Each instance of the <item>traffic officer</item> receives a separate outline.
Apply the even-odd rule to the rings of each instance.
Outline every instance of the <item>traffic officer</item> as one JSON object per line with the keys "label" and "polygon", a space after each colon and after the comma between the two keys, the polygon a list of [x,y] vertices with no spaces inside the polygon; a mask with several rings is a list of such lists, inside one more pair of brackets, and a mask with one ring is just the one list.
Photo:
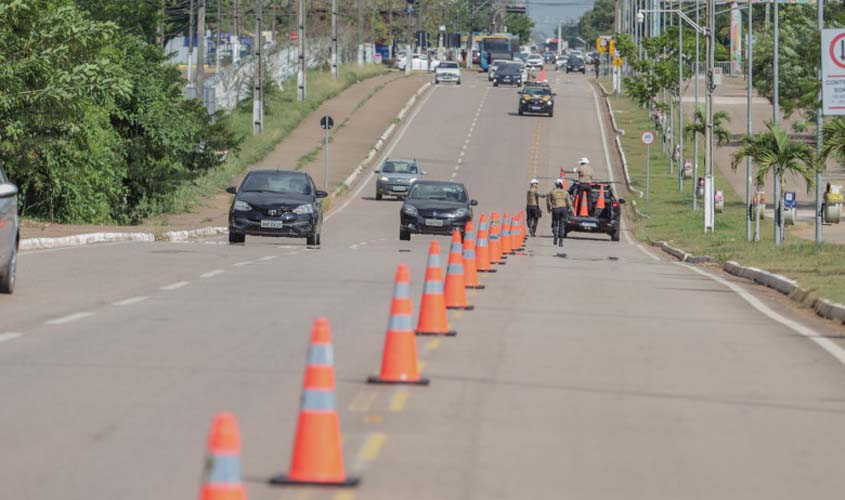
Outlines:
{"label": "traffic officer", "polygon": [[542,215],[539,203],[539,198],[545,196],[538,191],[539,182],[536,178],[530,180],[530,186],[527,192],[526,208],[527,220],[530,236],[534,237],[536,234],[536,229],[538,221]]}
{"label": "traffic officer", "polygon": [[563,240],[565,233],[565,225],[572,207],[572,205],[569,193],[563,187],[563,179],[555,179],[555,187],[547,196],[547,205],[552,215],[552,230],[554,238],[554,245],[563,246]]}
{"label": "traffic officer", "polygon": [[582,157],[579,161],[579,166],[567,172],[573,173],[578,175],[578,183],[575,191],[576,203],[580,203],[583,198],[582,193],[587,192],[588,213],[592,214],[591,200],[592,202],[591,193],[592,195],[591,185],[593,181],[593,171],[588,158]]}

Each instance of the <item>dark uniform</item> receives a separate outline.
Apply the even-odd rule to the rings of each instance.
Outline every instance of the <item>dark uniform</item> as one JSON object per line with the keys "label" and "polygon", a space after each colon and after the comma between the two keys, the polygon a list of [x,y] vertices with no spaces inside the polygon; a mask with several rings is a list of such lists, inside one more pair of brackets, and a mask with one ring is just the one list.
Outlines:
{"label": "dark uniform", "polygon": [[583,193],[586,193],[587,206],[589,215],[592,215],[592,191],[591,184],[593,180],[593,172],[592,167],[588,164],[583,164],[572,171],[578,174],[578,183],[575,191],[576,203],[580,204],[584,198]]}
{"label": "dark uniform", "polygon": [[547,206],[552,214],[552,230],[554,238],[554,244],[563,245],[563,240],[565,233],[565,224],[569,217],[572,206],[569,193],[561,187],[557,187],[547,195]]}
{"label": "dark uniform", "polygon": [[527,192],[526,208],[527,220],[530,236],[534,237],[536,234],[536,229],[538,221],[542,214],[539,204],[539,198],[543,196],[539,191],[536,185],[532,185]]}

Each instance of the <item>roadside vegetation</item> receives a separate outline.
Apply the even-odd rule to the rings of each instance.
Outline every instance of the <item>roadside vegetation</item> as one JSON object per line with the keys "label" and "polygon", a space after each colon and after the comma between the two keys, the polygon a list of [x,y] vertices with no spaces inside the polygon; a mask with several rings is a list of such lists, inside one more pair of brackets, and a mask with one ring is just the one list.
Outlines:
{"label": "roadside vegetation", "polygon": [[[692,211],[692,191],[694,184],[692,179],[685,180],[683,193],[678,190],[677,172],[670,176],[668,157],[662,152],[658,141],[651,147],[651,187],[649,200],[635,198],[639,208],[648,218],[636,217],[634,221],[636,238],[648,242],[665,241],[695,255],[710,255],[722,262],[734,260],[744,265],[757,267],[787,276],[798,281],[800,285],[836,302],[845,303],[845,280],[837,278],[845,275],[845,245],[818,245],[811,241],[788,237],[780,248],[774,246],[771,217],[760,221],[761,242],[746,242],[745,209],[744,193],[736,193],[716,168],[716,189],[723,191],[725,196],[725,212],[716,215],[714,234],[703,234],[703,210]],[[643,131],[653,130],[654,124],[647,112],[628,97],[611,98],[618,126],[627,132],[620,139],[625,150],[634,187],[644,191],[646,174],[646,149],[639,139]],[[744,168],[744,160],[739,167]]]}

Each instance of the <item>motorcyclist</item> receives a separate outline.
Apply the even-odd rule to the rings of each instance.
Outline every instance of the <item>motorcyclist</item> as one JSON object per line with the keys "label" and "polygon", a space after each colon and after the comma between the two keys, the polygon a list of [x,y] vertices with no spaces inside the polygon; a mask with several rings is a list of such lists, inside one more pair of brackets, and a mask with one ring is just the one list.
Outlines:
{"label": "motorcyclist", "polygon": [[555,179],[555,188],[547,194],[547,206],[552,214],[553,221],[552,224],[552,230],[554,238],[554,245],[563,246],[563,240],[565,233],[565,225],[572,207],[570,196],[568,192],[564,188],[562,179]]}
{"label": "motorcyclist", "polygon": [[586,193],[586,198],[588,205],[588,212],[592,215],[592,196],[591,184],[593,180],[593,171],[588,158],[582,157],[579,161],[579,166],[567,172],[577,174],[578,176],[578,182],[575,191],[575,198],[576,204],[580,204],[583,199],[583,193]]}
{"label": "motorcyclist", "polygon": [[538,221],[542,215],[539,203],[539,198],[546,196],[539,192],[539,181],[535,178],[530,180],[530,186],[527,192],[526,209],[528,227],[530,236],[536,236],[536,229]]}

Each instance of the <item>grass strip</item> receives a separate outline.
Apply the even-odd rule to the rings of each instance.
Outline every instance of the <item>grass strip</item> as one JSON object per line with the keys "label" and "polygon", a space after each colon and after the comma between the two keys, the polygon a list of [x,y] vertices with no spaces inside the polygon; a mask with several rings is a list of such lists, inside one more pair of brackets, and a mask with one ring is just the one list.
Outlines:
{"label": "grass strip", "polygon": [[[648,219],[639,218],[634,221],[636,238],[648,242],[665,241],[695,255],[710,255],[722,262],[733,260],[747,266],[754,266],[792,278],[818,296],[845,304],[845,246],[833,244],[817,245],[811,241],[789,236],[783,247],[775,248],[773,237],[773,222],[771,218],[760,220],[761,241],[756,243],[746,241],[744,193],[739,195],[722,176],[717,165],[715,171],[717,189],[725,193],[725,211],[716,215],[714,234],[703,234],[703,210],[692,211],[692,192],[694,180],[685,180],[683,193],[679,191],[677,175],[669,175],[669,158],[662,153],[659,143],[655,142],[651,149],[651,185],[650,200],[637,199],[638,207],[648,215]],[[632,184],[638,189],[645,191],[646,165],[646,147],[641,143],[640,136],[646,130],[654,130],[654,123],[649,119],[648,112],[626,97],[610,97],[618,126],[627,132],[620,138],[628,160]],[[684,149],[692,152],[691,146]]]}

